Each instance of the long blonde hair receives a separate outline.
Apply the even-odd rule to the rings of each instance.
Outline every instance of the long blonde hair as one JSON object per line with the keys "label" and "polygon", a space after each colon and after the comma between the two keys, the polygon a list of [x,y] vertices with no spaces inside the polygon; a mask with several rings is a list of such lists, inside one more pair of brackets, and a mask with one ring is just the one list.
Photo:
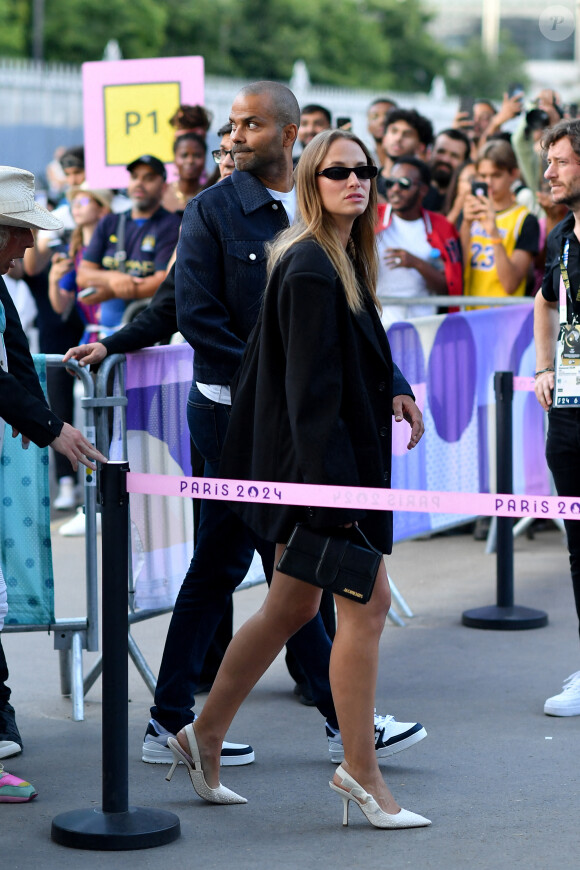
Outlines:
{"label": "long blonde hair", "polygon": [[377,218],[377,201],[376,182],[371,181],[368,204],[363,214],[356,217],[346,251],[340,240],[337,227],[330,214],[324,209],[317,181],[316,173],[333,143],[339,139],[351,140],[361,148],[369,165],[373,165],[373,160],[365,144],[354,134],[341,130],[330,130],[319,133],[307,146],[301,156],[295,172],[297,199],[297,216],[293,225],[280,233],[268,246],[268,278],[278,262],[292,246],[310,237],[319,243],[329,258],[343,286],[349,307],[354,313],[362,308],[362,284],[368,289],[376,306],[380,311],[380,305],[376,292],[378,266],[375,237],[375,225]]}

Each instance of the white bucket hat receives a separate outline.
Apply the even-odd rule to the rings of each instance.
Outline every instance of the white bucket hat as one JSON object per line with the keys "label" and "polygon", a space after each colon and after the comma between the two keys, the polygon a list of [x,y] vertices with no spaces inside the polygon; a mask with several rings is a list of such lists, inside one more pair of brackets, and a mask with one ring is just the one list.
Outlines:
{"label": "white bucket hat", "polygon": [[113,192],[109,189],[92,188],[86,180],[80,185],[72,187],[66,193],[67,199],[71,205],[78,193],[85,193],[93,198],[98,204],[111,210],[111,208],[113,197]]}
{"label": "white bucket hat", "polygon": [[64,226],[61,221],[36,203],[34,197],[34,175],[26,170],[8,166],[0,166],[0,226],[6,226],[52,230],[60,229]]}

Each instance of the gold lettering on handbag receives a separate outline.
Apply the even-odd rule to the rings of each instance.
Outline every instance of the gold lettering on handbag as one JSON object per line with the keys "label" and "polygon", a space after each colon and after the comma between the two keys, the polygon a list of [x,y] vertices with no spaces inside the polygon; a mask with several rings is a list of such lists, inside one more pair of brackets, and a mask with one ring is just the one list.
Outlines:
{"label": "gold lettering on handbag", "polygon": [[343,592],[351,595],[358,598],[363,598],[362,594],[351,589],[344,587]]}

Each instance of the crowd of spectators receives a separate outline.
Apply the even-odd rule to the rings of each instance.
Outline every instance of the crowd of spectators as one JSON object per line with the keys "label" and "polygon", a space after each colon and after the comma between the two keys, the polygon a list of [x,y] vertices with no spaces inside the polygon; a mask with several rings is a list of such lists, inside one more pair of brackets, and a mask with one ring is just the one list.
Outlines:
{"label": "crowd of spectators", "polygon": [[[545,88],[528,104],[521,89],[510,89],[498,108],[486,99],[462,100],[451,126],[439,131],[416,108],[399,106],[390,96],[379,96],[369,105],[365,133],[378,169],[379,210],[377,232],[381,271],[379,290],[385,300],[383,323],[457,308],[422,302],[420,297],[453,295],[494,296],[535,295],[541,283],[547,235],[567,210],[554,204],[542,176],[544,165],[539,141],[543,130],[567,114],[557,93]],[[91,335],[94,341],[115,331],[150,300],[165,275],[185,206],[198,192],[220,181],[219,154],[214,150],[215,172],[208,171],[206,138],[214,116],[204,106],[180,105],[169,120],[174,134],[173,179],[167,179],[165,165],[153,154],[142,155],[128,167],[126,191],[98,191],[85,175],[83,147],[58,148],[45,170],[48,199],[65,228],[61,232],[38,232],[35,245],[6,277],[35,349],[45,353],[61,353]],[[304,148],[318,133],[333,128],[353,129],[350,117],[336,117],[322,104],[303,105],[294,152],[295,167]],[[52,404],[63,419],[73,420],[72,382],[62,371],[50,370],[48,389]],[[59,458],[56,471],[58,487],[54,508],[70,511],[77,503],[76,485],[64,458]],[[216,131],[221,138],[229,132],[227,122]],[[231,152],[222,146],[226,161],[233,167]],[[400,161],[412,156],[413,167]]]}
{"label": "crowd of spectators", "polygon": [[[451,126],[436,132],[430,120],[411,107],[400,107],[390,97],[378,97],[369,105],[367,136],[377,168],[378,206],[375,231],[379,259],[378,294],[383,301],[383,326],[408,318],[458,310],[452,301],[444,305],[441,297],[471,296],[491,305],[494,298],[536,295],[542,283],[548,234],[569,213],[567,203],[554,200],[543,178],[546,165],[541,143],[543,133],[563,118],[574,117],[574,107],[564,107],[557,93],[547,89],[527,104],[522,90],[509,90],[498,108],[485,98],[462,102]],[[162,324],[177,332],[172,267],[185,207],[202,191],[219,183],[234,171],[229,119],[217,130],[221,145],[210,153],[217,164],[214,173],[207,173],[207,137],[213,116],[201,106],[180,106],[169,121],[174,129],[174,180],[168,181],[166,165],[153,153],[139,155],[127,167],[127,190],[102,190],[86,176],[83,147],[58,149],[46,169],[49,202],[62,229],[36,230],[35,246],[27,249],[22,262],[10,265],[6,284],[40,352],[61,354],[80,344],[93,348],[84,353],[84,362],[98,362],[114,348],[116,334],[157,292],[170,303]],[[353,128],[349,117],[334,117],[326,107],[311,103],[302,107],[293,159],[295,168],[304,149],[324,130]],[[73,423],[73,382],[62,369],[48,373],[49,404],[62,421]],[[58,490],[52,506],[58,510],[73,510],[78,500],[75,473],[66,455],[58,454],[55,461]],[[158,339],[170,337],[158,332],[152,314],[150,334]],[[170,283],[161,287],[169,272]]]}

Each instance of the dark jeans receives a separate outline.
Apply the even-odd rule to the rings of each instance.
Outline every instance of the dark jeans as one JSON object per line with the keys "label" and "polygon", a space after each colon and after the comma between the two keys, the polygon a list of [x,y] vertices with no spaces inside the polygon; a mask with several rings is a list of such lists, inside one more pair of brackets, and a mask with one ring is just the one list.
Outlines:
{"label": "dark jeans", "polygon": [[[200,685],[205,688],[213,683],[228,645],[232,638],[233,632],[233,600],[231,598],[230,603],[210,643],[200,674]],[[192,475],[196,477],[203,476],[205,463],[203,458],[191,440],[190,440]],[[202,499],[192,499],[193,511],[194,541],[197,541]]]}
{"label": "dark jeans", "polygon": [[[548,465],[553,476],[558,495],[580,497],[580,409],[572,408],[553,409],[549,413],[549,422],[546,446],[546,456]],[[580,622],[580,521],[566,520],[565,524],[570,560],[571,574],[577,614]]]}
{"label": "dark jeans", "polygon": [[[222,502],[204,499],[202,503],[199,528],[193,557],[176,601],[163,653],[151,715],[173,734],[191,721],[195,687],[200,683],[199,674],[211,639],[230,602],[232,593],[245,577],[255,550],[259,551],[268,583],[272,577],[274,561],[274,544],[260,539]],[[319,614],[289,640],[288,645],[308,679],[316,706],[333,726],[337,726],[328,677],[328,670],[331,644]],[[221,452],[229,420],[230,407],[210,402],[193,383],[188,402],[188,421],[192,439],[205,461],[205,477],[217,477]]]}

